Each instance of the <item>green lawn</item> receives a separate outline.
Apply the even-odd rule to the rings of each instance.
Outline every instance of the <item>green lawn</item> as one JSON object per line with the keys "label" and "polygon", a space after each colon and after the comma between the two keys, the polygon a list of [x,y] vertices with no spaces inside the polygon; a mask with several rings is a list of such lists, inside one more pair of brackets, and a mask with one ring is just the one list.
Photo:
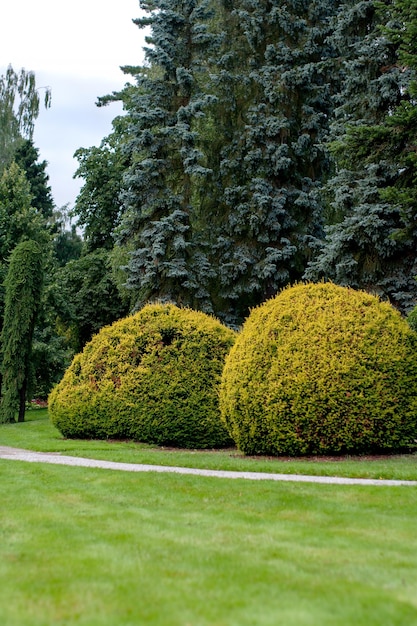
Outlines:
{"label": "green lawn", "polygon": [[[413,487],[372,487],[263,482],[151,473],[141,474],[0,460],[1,507],[0,512],[0,622],[2,626],[269,626],[417,626],[417,489]],[[234,451],[213,452],[169,451],[128,443],[66,441],[51,427],[44,411],[32,411],[26,423],[0,426],[0,444],[117,460],[267,471],[317,473],[417,478],[415,455],[370,461],[345,459],[334,462],[243,459]]]}
{"label": "green lawn", "polygon": [[189,467],[243,471],[252,471],[280,473],[297,473],[319,475],[335,475],[352,477],[417,480],[417,454],[389,456],[366,459],[355,457],[343,457],[339,459],[325,460],[319,458],[314,460],[294,459],[246,458],[236,450],[214,451],[196,451],[164,449],[131,442],[85,441],[66,439],[51,425],[46,409],[27,412],[26,422],[19,424],[0,425],[0,445],[5,445],[47,452],[53,452],[106,460]]}
{"label": "green lawn", "polygon": [[258,482],[160,474],[137,474],[0,460],[1,507],[0,520],[0,625],[5,626],[143,626],[305,626],[310,625],[417,626],[417,489],[409,487],[367,487]]}

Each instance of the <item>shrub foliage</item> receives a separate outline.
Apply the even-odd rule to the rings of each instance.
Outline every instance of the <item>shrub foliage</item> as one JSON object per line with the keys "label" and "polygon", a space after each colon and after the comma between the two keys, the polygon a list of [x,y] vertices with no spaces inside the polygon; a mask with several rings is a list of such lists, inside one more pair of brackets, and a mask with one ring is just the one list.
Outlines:
{"label": "shrub foliage", "polygon": [[326,283],[302,284],[287,288],[275,297],[252,311],[226,361],[221,385],[220,404],[223,418],[239,449],[248,454],[289,455],[354,453],[398,451],[417,447],[417,362],[415,358],[417,336],[392,306],[367,293]]}
{"label": "shrub foliage", "polygon": [[62,380],[50,394],[49,407],[52,421],[67,438],[126,438],[154,444],[201,448],[228,446],[232,442],[220,418],[218,402],[218,389],[225,357],[234,341],[235,333],[210,316],[188,309],[182,309],[170,304],[152,304],[146,306],[138,313],[103,328],[74,359]]}

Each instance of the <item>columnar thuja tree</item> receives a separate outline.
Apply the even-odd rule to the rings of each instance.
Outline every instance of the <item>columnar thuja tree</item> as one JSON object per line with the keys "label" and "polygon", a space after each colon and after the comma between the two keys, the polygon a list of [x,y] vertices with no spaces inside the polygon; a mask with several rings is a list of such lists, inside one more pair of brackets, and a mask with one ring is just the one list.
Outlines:
{"label": "columnar thuja tree", "polygon": [[230,122],[222,148],[219,166],[222,210],[216,247],[220,281],[219,308],[231,320],[239,320],[247,314],[248,308],[270,296],[287,283],[302,276],[309,254],[309,237],[317,235],[321,227],[321,207],[317,189],[329,170],[329,160],[322,145],[327,130],[332,107],[332,65],[333,47],[329,44],[330,24],[339,3],[327,0],[312,2],[291,0],[285,3],[268,0],[224,0],[222,4],[225,17],[226,43],[231,53],[222,55],[219,63],[218,82],[223,110]]}
{"label": "columnar thuja tree", "polygon": [[30,240],[19,243],[12,252],[5,282],[5,290],[6,294],[5,303],[4,323],[1,338],[1,346],[3,385],[3,395],[0,407],[0,422],[7,423],[15,421],[15,415],[18,410],[18,420],[23,421],[24,417],[26,394],[29,375],[30,356],[36,317],[40,302],[43,274],[43,251],[37,242]]}
{"label": "columnar thuja tree", "polygon": [[146,40],[151,45],[145,49],[146,67],[125,69],[134,75],[137,82],[136,94],[129,96],[128,112],[132,121],[128,131],[131,139],[127,144],[131,166],[125,175],[123,195],[124,215],[118,233],[119,243],[133,249],[127,271],[127,285],[136,291],[137,307],[152,299],[168,300],[205,309],[211,309],[206,285],[210,272],[206,256],[199,240],[200,214],[196,189],[200,180],[208,174],[200,148],[196,122],[202,116],[211,99],[209,93],[204,93],[201,86],[207,76],[203,61],[212,42],[206,24],[210,14],[204,0],[155,0],[140,3],[148,16],[135,21],[139,27],[150,27],[151,35]]}
{"label": "columnar thuja tree", "polygon": [[416,129],[416,87],[417,55],[415,45],[415,34],[417,26],[417,10],[414,3],[403,0],[375,2],[347,2],[339,18],[334,38],[343,60],[343,85],[333,125],[333,149],[337,166],[334,178],[330,181],[329,188],[332,197],[333,219],[319,253],[307,271],[306,277],[315,280],[324,276],[344,285],[362,288],[388,299],[403,312],[409,310],[417,301],[417,283],[414,278],[417,272],[415,213],[416,200],[417,162],[415,155]]}
{"label": "columnar thuja tree", "polygon": [[45,229],[46,224],[42,217],[32,205],[32,196],[29,183],[23,171],[14,161],[9,167],[5,169],[0,177],[0,330],[1,332],[4,307],[4,292],[3,283],[6,276],[10,254],[18,243],[24,239],[35,239],[44,243],[48,240],[48,235]]}

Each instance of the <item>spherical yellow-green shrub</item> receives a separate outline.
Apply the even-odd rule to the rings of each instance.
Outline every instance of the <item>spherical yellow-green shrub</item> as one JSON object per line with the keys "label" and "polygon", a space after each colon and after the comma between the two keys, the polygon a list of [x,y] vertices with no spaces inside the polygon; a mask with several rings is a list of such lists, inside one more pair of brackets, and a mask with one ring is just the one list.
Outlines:
{"label": "spherical yellow-green shrub", "polygon": [[145,306],[140,312],[102,329],[75,358],[61,381],[52,391],[49,398],[49,409],[52,422],[67,438],[126,438],[154,444],[198,448],[222,447],[230,444],[231,440],[221,419],[218,402],[218,390],[225,357],[235,340],[235,333],[212,317],[189,309],[181,309],[173,305],[154,304]]}
{"label": "spherical yellow-green shrub", "polygon": [[221,386],[220,401],[222,417],[239,449],[247,454],[290,455],[386,452],[415,449],[417,439],[417,382],[416,335],[393,307],[366,293],[328,283],[302,284],[287,288],[275,297],[252,311],[226,360]]}

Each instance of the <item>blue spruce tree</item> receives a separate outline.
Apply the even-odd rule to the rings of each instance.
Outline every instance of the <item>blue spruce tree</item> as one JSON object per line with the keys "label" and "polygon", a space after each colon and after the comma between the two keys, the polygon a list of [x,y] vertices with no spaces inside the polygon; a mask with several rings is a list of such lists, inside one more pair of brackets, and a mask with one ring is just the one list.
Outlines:
{"label": "blue spruce tree", "polygon": [[122,194],[123,216],[118,232],[118,243],[131,251],[131,257],[127,266],[127,286],[134,290],[137,308],[152,299],[168,300],[208,311],[212,310],[208,284],[212,274],[206,251],[206,244],[202,233],[199,186],[210,172],[199,142],[199,124],[213,98],[204,86],[209,82],[205,58],[216,39],[207,31],[211,13],[205,0],[155,0],[140,3],[148,15],[134,21],[140,27],[150,27],[151,34],[146,40],[149,46],[145,48],[146,67],[124,68],[136,78],[136,89],[129,93],[128,112],[131,120],[126,147],[131,165],[125,174]]}
{"label": "blue spruce tree", "polygon": [[415,80],[417,66],[412,34],[417,28],[417,12],[410,2],[397,0],[392,3],[368,1],[345,3],[334,37],[343,61],[340,71],[343,87],[339,95],[332,131],[332,148],[336,163],[335,174],[329,184],[330,203],[329,224],[325,240],[320,243],[317,255],[305,274],[306,278],[315,280],[325,277],[341,284],[365,289],[389,300],[403,312],[407,312],[417,301],[417,284],[414,277],[417,273],[415,214],[416,162],[414,151],[416,133]]}
{"label": "blue spruce tree", "polygon": [[287,283],[301,278],[310,255],[309,240],[320,235],[322,227],[322,206],[319,194],[320,187],[329,172],[330,161],[323,146],[332,110],[334,48],[330,39],[332,22],[339,3],[329,0],[311,1],[290,0],[285,3],[275,0],[223,0],[221,4],[226,46],[218,62],[216,75],[218,102],[216,106],[223,140],[216,172],[218,193],[217,239],[214,248],[212,265],[218,267],[218,284],[215,296],[216,308],[228,322],[239,322],[247,313],[249,308],[271,296]]}

